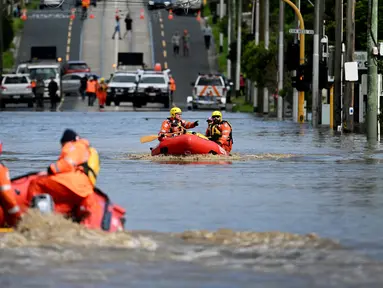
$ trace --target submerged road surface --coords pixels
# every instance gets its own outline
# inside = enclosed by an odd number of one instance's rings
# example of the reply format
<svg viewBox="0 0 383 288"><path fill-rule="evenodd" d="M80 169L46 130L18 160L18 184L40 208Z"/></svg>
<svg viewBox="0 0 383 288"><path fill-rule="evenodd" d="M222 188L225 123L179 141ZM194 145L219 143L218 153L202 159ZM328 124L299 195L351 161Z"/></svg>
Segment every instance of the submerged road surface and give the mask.
<svg viewBox="0 0 383 288"><path fill-rule="evenodd" d="M199 72L204 73L211 73L208 60L208 55L204 45L204 40L201 28L201 24L196 19L196 17L189 15L180 16L174 15L172 20L168 20L168 13L162 10L152 12L153 33L155 57L156 62L161 63L164 68L169 68L176 82L177 89L174 95L174 99L175 105L185 109L187 97L192 95L192 89L191 82L195 82ZM176 56L173 55L173 47L171 39L173 35L177 30L182 37L185 29L190 33L190 56L183 57L182 46L180 48L180 55Z"/></svg>
<svg viewBox="0 0 383 288"><path fill-rule="evenodd" d="M73 8L72 1L66 1L62 7L64 9L54 8L48 8L41 10L29 11L27 20L25 22L18 55L17 63L31 60L31 47L36 46L57 46L57 57L61 57L64 61L80 59L80 36L82 21L77 17L73 20L70 19L70 10Z"/></svg>
<svg viewBox="0 0 383 288"><path fill-rule="evenodd" d="M0 138L4 144L4 152L1 159L10 169L12 177L31 171L45 170L59 155L59 140L64 128L73 128L90 141L100 152L102 166L97 186L107 193L113 201L127 209L127 228L134 232L105 235L86 231L59 221L46 222L38 218L26 223L22 232L0 236L1 280L13 287L257 287L274 288L341 287L380 287L383 282L383 233L382 226L383 210L382 147L368 147L363 136L357 135L333 137L328 130L313 130L308 126L287 122L265 121L251 115L225 113L224 117L233 125L234 143L233 156L228 159L209 157L174 158L170 157L150 158L148 148L158 143L140 144L139 137L157 133L162 120L168 117L168 112L116 113L15 113L0 113ZM191 121L200 120L201 126L194 130L202 133L208 112L184 112L183 118ZM207 231L187 232L192 229L207 229ZM213 234L219 227L226 229Z"/></svg>

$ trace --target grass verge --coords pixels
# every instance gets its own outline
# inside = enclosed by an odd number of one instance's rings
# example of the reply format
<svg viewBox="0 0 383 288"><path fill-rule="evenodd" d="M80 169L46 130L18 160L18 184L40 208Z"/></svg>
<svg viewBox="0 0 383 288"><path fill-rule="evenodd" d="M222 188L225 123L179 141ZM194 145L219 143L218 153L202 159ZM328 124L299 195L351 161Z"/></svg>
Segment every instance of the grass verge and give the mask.
<svg viewBox="0 0 383 288"><path fill-rule="evenodd" d="M13 53L13 49L15 48L13 44L12 43L10 49L4 52L2 56L3 58L3 68L6 69L11 69L15 66L15 61ZM16 36L23 30L25 21L17 17L13 17L15 18L12 18L12 28L14 32L15 37ZM28 4L26 6L27 11L30 10L37 10L40 4L40 0L33 0Z"/></svg>
<svg viewBox="0 0 383 288"><path fill-rule="evenodd" d="M241 96L237 98L231 98L232 103L236 105L233 108L233 112L254 113L253 112L253 105L246 102L245 100L245 96Z"/></svg>

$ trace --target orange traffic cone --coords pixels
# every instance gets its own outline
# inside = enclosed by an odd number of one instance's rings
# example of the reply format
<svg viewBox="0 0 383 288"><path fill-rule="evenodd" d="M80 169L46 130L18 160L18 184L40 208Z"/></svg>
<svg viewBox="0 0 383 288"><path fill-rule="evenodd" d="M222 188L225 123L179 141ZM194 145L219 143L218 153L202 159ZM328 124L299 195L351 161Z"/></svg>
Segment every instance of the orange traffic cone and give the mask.
<svg viewBox="0 0 383 288"><path fill-rule="evenodd" d="M200 12L201 11L198 11L196 20L199 22L201 21Z"/></svg>
<svg viewBox="0 0 383 288"><path fill-rule="evenodd" d="M144 19L145 18L144 15L144 9L141 9L140 12L140 19Z"/></svg>
<svg viewBox="0 0 383 288"><path fill-rule="evenodd" d="M73 14L71 14L70 17L71 20L74 20L75 19L75 15Z"/></svg>
<svg viewBox="0 0 383 288"><path fill-rule="evenodd" d="M173 19L173 13L171 9L169 11L168 19L171 20Z"/></svg>
<svg viewBox="0 0 383 288"><path fill-rule="evenodd" d="M94 19L95 17L95 15L94 14L90 14L89 18L90 16L90 19Z"/></svg>
<svg viewBox="0 0 383 288"><path fill-rule="evenodd" d="M27 13L26 9L23 9L22 12L22 14L20 18L24 21L28 20L27 19Z"/></svg>

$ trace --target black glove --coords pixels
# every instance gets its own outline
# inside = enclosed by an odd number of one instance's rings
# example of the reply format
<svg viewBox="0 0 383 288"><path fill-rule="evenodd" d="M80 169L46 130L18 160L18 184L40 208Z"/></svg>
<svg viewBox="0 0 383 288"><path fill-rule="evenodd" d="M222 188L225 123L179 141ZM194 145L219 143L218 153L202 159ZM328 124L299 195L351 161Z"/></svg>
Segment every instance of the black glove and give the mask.
<svg viewBox="0 0 383 288"><path fill-rule="evenodd" d="M162 138L165 137L165 134L160 134L161 139Z"/></svg>
<svg viewBox="0 0 383 288"><path fill-rule="evenodd" d="M198 121L199 122L198 120L194 122L194 127L198 126L199 125Z"/></svg>
<svg viewBox="0 0 383 288"><path fill-rule="evenodd" d="M48 175L53 175L54 174L53 171L52 172L50 165L47 170Z"/></svg>

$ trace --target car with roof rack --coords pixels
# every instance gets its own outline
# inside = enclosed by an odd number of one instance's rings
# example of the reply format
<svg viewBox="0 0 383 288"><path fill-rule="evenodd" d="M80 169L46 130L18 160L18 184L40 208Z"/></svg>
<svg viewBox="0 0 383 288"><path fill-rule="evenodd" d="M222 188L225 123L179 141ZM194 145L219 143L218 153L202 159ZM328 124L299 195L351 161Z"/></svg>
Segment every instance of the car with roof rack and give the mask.
<svg viewBox="0 0 383 288"><path fill-rule="evenodd" d="M169 78L170 70L168 69L160 71L156 71L152 69L138 69L138 74L137 89L133 101L133 106L139 108L149 103L163 103L165 108L170 108L170 80Z"/></svg>
<svg viewBox="0 0 383 288"><path fill-rule="evenodd" d="M227 79L222 74L218 73L199 73L199 74L195 82L191 82L192 90L192 96L187 96L187 106L189 110L194 109L217 109L224 110L226 107L226 100L227 94L230 90L233 83Z"/></svg>

